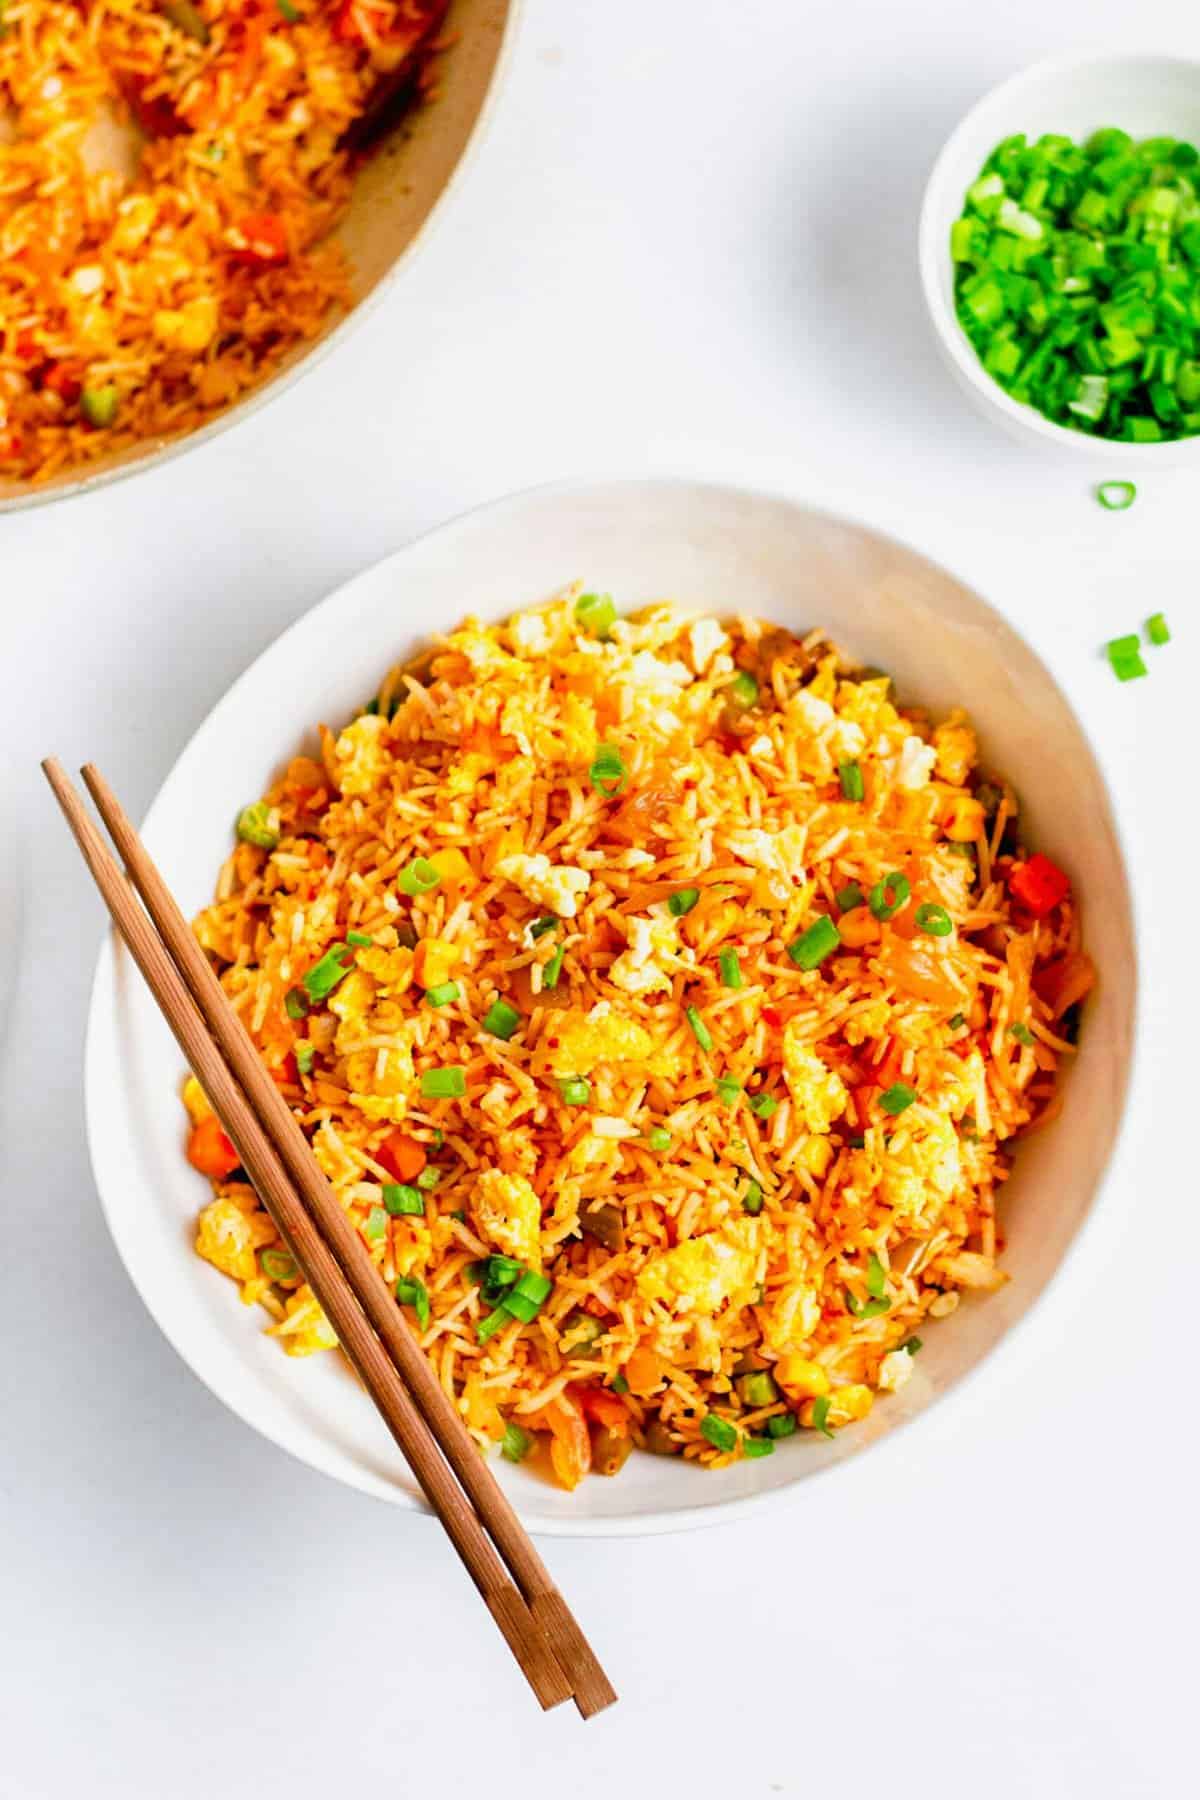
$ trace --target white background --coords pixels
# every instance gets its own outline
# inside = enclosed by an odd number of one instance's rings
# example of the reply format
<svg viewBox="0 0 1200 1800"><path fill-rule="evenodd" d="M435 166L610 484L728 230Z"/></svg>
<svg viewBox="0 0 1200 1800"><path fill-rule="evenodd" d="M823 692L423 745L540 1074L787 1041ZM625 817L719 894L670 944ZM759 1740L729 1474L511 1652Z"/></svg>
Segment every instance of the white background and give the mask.
<svg viewBox="0 0 1200 1800"><path fill-rule="evenodd" d="M303 1793L814 1795L1116 1797L1178 1794L1194 1781L1197 1464L1195 927L1196 477L1156 476L1125 517L1103 514L1074 466L1039 462L976 419L940 368L923 318L913 262L919 192L939 142L984 87L1051 50L1130 41L1128 0L1009 0L1002 8L894 1L529 0L513 64L483 151L405 280L346 347L257 418L165 469L77 502L0 519L5 700L0 750L12 758L20 850L5 827L4 869L24 872L26 920L0 1075L2 1446L0 1453L0 1793L15 1800L245 1800ZM652 470L715 474L803 491L814 476L872 502L1003 609L1046 655L1093 732L1109 773L1137 888L1144 962L1140 1073L1123 1143L1095 1225L1049 1300L979 1384L919 1428L762 1519L670 1540L549 1543L548 1556L624 1694L619 1708L585 1728L567 1709L540 1718L436 1528L340 1490L255 1438L202 1390L154 1330L117 1263L96 1206L81 1127L81 1036L100 913L35 768L38 756L96 757L137 814L191 731L249 658L340 580L445 516L511 488L564 474ZM1144 683L1119 688L1096 651L1162 605L1175 633ZM1139 0L1139 47L1192 48L1179 0Z"/></svg>

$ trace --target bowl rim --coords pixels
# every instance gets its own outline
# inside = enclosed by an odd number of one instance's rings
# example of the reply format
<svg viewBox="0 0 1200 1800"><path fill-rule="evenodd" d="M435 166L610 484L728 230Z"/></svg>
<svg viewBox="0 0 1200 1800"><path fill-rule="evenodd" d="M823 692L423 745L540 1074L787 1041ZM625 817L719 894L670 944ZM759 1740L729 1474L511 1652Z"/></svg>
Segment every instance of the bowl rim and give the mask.
<svg viewBox="0 0 1200 1800"><path fill-rule="evenodd" d="M36 488L0 496L0 514L24 512L77 499L160 468L193 449L209 443L289 391L316 368L378 308L426 243L475 162L484 138L492 124L511 64L524 0L505 0L505 14L495 61L478 112L454 164L412 237L366 295L351 306L340 319L291 363L195 430L171 436L147 454L114 468L86 472L60 487Z"/></svg>
<svg viewBox="0 0 1200 1800"><path fill-rule="evenodd" d="M718 1526L795 1501L798 1491L816 1479L876 1468L886 1447L894 1451L919 1426L938 1430L962 1406L967 1389L973 1395L1013 1362L1012 1350L1068 1276L1084 1265L1083 1249L1094 1242L1127 1132L1139 1066L1142 1009L1137 896L1128 844L1100 750L1042 653L1028 637L949 564L921 549L880 505L885 522L865 515L850 495L819 479L804 482L803 491L692 474L596 474L532 484L453 514L357 572L300 615L259 652L216 701L180 749L150 802L140 829L151 836L167 785L216 718L235 706L240 691L285 641L313 629L351 593L432 540L452 537L487 516L518 510L537 499L564 498L603 488L693 488L812 510L888 539L964 587L998 615L1036 657L1087 744L1106 805L1125 883L1132 933L1129 1054L1121 1072L1116 1126L1086 1209L1051 1274L1002 1336L913 1416L898 1416L890 1428L849 1455L801 1472L784 1486L693 1506L655 1507L629 1517L542 1514L518 1500L517 1509L526 1529L538 1536L585 1539L646 1537ZM283 1425L277 1430L246 1413L229 1383L200 1369L177 1338L172 1316L138 1279L126 1258L121 1224L109 1197L118 1185L104 1143L107 1128L102 1103L102 1070L116 947L115 933L105 932L89 992L83 1063L85 1134L101 1211L124 1271L156 1326L190 1372L240 1422L303 1465L350 1489L432 1521L433 1515L418 1496L329 1451L291 1441Z"/></svg>
<svg viewBox="0 0 1200 1800"><path fill-rule="evenodd" d="M982 112L1017 95L1023 87L1053 77L1068 79L1082 70L1104 66L1171 65L1194 76L1200 101L1200 58L1150 50L1124 52L1099 49L1045 58L1025 66L983 92L962 115L936 155L925 184L918 223L918 265L925 304L941 348L957 377L987 409L998 413L1009 428L1074 455L1127 469L1132 457L1141 465L1173 466L1200 456L1200 436L1147 444L1093 437L1053 422L1031 405L1015 401L986 370L974 351L942 289L940 277L948 257L943 189L948 187L949 168Z"/></svg>

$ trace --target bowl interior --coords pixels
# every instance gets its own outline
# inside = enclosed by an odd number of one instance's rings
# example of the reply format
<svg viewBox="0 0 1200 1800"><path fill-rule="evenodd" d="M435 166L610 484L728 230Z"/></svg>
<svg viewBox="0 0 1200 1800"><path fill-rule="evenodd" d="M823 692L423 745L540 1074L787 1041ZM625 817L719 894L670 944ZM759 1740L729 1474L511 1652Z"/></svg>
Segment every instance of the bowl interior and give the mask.
<svg viewBox="0 0 1200 1800"><path fill-rule="evenodd" d="M922 556L866 527L779 498L688 482L579 484L520 495L441 529L356 579L292 628L241 678L197 733L163 786L145 825L147 843L186 910L206 904L238 810L309 737L308 725L352 715L388 665L470 611L490 620L548 597L574 577L613 591L624 609L669 596L686 608L758 614L795 628L826 624L846 647L893 672L902 694L938 710L963 702L977 720L986 761L1009 774L1022 796L1032 839L1066 864L1084 897L1104 896L1086 911L1090 947L1103 973L1059 1122L1030 1138L1002 1195L1010 1284L931 1328L913 1381L832 1443L802 1433L769 1458L710 1475L673 1460L635 1456L617 1481L589 1480L571 1497L506 1464L500 1472L527 1520L548 1531L605 1532L692 1524L852 1456L926 1407L985 1356L1046 1286L1092 1203L1117 1130L1129 1064L1135 981L1129 891L1102 778L1084 733L1045 667L1009 626L978 597ZM96 974L87 1057L88 1118L97 1179L117 1246L152 1313L192 1368L246 1421L311 1464L378 1496L410 1502L413 1484L369 1403L334 1357L290 1361L262 1333L263 1317L239 1304L234 1286L191 1253L192 1223L209 1190L182 1160L181 1059L127 957L106 946Z"/></svg>
<svg viewBox="0 0 1200 1800"><path fill-rule="evenodd" d="M352 315L378 290L423 229L445 191L479 123L496 71L508 27L515 14L516 0L451 0L444 33L449 45L438 59L436 97L400 119L374 148L357 175L348 211L333 235L346 252L351 269ZM348 313L334 309L316 338L296 346L271 377L201 428L183 438L146 440L35 485L0 478L0 511L73 492L152 462L169 451L214 433L272 393L347 323Z"/></svg>
<svg viewBox="0 0 1200 1800"><path fill-rule="evenodd" d="M1200 144L1200 63L1168 56L1096 56L1062 59L1038 65L993 89L968 113L945 146L930 177L922 213L920 255L926 295L939 336L957 374L999 408L1009 421L1057 443L1101 458L1179 460L1183 455L1200 453L1195 440L1138 446L1097 440L1055 424L1031 408L1012 400L984 369L959 324L954 303L954 269L949 250L950 227L961 214L965 196L986 158L1003 138L1023 131L1031 142L1046 131L1083 138L1102 126L1117 126L1137 137L1171 134Z"/></svg>

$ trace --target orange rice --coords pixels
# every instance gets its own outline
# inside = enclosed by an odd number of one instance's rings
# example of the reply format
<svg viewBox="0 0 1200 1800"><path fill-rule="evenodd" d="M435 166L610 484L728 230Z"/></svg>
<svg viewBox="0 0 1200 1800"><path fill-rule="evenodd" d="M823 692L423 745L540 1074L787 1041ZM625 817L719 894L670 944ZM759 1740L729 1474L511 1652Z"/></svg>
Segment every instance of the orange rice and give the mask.
<svg viewBox="0 0 1200 1800"><path fill-rule="evenodd" d="M194 429L258 382L348 299L347 269L328 234L346 207L353 175L342 137L378 96L380 82L424 65L446 0L69 0L0 0L0 475L36 481L125 445Z"/></svg>
<svg viewBox="0 0 1200 1800"><path fill-rule="evenodd" d="M611 603L572 591L490 629L472 621L385 680L372 706L288 770L239 823L239 841L195 930L340 1197L478 1441L543 1455L567 1487L592 1468L615 1473L633 1444L717 1465L767 1451L796 1427L837 1431L910 1378L924 1321L1003 1281L997 1201L1017 1136L1046 1114L1091 974L1068 885L1039 918L1020 902L1036 872L1015 840L1012 790L980 777L974 731L960 712L938 724L893 700L888 678L848 667L819 631L801 639L754 620L691 619L664 605L613 623ZM188 1083L192 1160L215 1180L196 1248L273 1316L269 1329L292 1355L332 1346L334 1336L249 1188L196 1083Z"/></svg>

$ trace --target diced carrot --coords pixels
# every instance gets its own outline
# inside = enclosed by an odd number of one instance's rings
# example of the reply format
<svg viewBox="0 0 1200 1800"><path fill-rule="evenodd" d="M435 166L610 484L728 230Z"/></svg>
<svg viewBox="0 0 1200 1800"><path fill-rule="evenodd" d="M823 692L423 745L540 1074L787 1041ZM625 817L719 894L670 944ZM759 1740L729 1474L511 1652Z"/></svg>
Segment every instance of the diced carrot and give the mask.
<svg viewBox="0 0 1200 1800"><path fill-rule="evenodd" d="M625 1366L624 1372L631 1391L639 1395L649 1394L660 1384L664 1377L665 1372L661 1358L655 1352L640 1346L632 1352Z"/></svg>
<svg viewBox="0 0 1200 1800"><path fill-rule="evenodd" d="M289 252L285 225L281 217L268 211L245 214L238 222L231 235L232 259L238 265L258 269L274 266L286 262Z"/></svg>
<svg viewBox="0 0 1200 1800"><path fill-rule="evenodd" d="M628 1433L630 1426L630 1414L620 1398L607 1389L590 1387L576 1390L583 1413L587 1419L603 1425L615 1433L623 1435Z"/></svg>
<svg viewBox="0 0 1200 1800"><path fill-rule="evenodd" d="M411 1182L421 1173L427 1162L426 1152L420 1143L404 1132L397 1130L391 1133L375 1153L376 1159L401 1183Z"/></svg>
<svg viewBox="0 0 1200 1800"><path fill-rule="evenodd" d="M224 1180L239 1166L240 1157L214 1114L198 1121L190 1134L187 1149L187 1159L198 1171L213 1180Z"/></svg>

